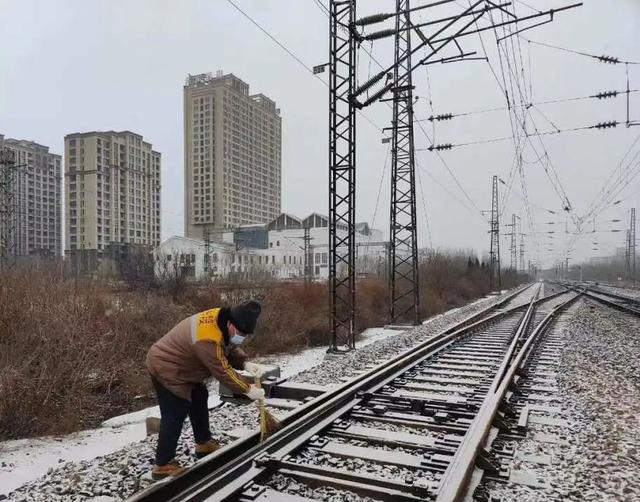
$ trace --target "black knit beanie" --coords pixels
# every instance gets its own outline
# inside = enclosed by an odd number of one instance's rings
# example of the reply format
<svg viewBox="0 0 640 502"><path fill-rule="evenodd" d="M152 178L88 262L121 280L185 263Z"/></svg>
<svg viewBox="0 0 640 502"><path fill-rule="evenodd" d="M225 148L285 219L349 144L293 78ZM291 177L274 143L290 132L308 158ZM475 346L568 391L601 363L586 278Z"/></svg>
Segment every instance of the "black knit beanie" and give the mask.
<svg viewBox="0 0 640 502"><path fill-rule="evenodd" d="M251 300L232 307L230 314L232 324L241 332L244 334L252 334L256 325L259 314L260 316L261 309L260 304L255 301Z"/></svg>

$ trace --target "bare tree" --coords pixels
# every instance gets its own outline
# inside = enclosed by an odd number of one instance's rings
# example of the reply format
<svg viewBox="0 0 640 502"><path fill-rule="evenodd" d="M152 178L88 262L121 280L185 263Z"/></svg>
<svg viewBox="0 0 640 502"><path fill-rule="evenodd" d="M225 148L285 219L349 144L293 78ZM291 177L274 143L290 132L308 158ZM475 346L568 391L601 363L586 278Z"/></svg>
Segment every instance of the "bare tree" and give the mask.
<svg viewBox="0 0 640 502"><path fill-rule="evenodd" d="M155 258L155 268L156 276L160 282L161 287L170 294L174 302L179 295L185 291L188 281L188 269L185 265L188 261L187 257L191 256L181 252L175 254L165 253L156 253Z"/></svg>

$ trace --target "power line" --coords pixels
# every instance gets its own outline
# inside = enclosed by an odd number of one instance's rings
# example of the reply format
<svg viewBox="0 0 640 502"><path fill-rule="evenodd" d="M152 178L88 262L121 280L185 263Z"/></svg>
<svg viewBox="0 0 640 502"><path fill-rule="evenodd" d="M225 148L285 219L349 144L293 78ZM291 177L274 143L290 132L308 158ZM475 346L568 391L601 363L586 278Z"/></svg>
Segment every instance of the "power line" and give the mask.
<svg viewBox="0 0 640 502"><path fill-rule="evenodd" d="M418 163L416 159L416 167L425 173L430 179L444 190L451 198L455 200L469 211L472 213L479 215L486 223L486 219L482 212L477 212L454 194L444 185L428 171Z"/></svg>
<svg viewBox="0 0 640 502"><path fill-rule="evenodd" d="M417 151L423 151L425 150L432 151L451 150L452 148L477 145L493 143L521 138L535 137L557 135L562 133L589 130L598 130L614 128L624 123L620 121L609 121L585 126L579 126L568 128L555 128L554 130L542 131L537 131L533 133L528 132L521 136L507 136L483 139L460 143L448 143L436 145L432 145L426 148L418 148ZM552 126L555 125L551 122Z"/></svg>
<svg viewBox="0 0 640 502"><path fill-rule="evenodd" d="M587 219L594 215L597 209L601 206L606 203L607 198L612 201L614 199L607 197L615 187L615 184L608 188L616 173L617 172L622 172L622 166L625 161L638 142L640 141L640 135L638 135L627 150L618 164L611 172L605 181L600 191L589 205L587 211L581 219ZM630 164L638 154L638 151L631 160ZM619 178L618 183L621 182Z"/></svg>
<svg viewBox="0 0 640 502"><path fill-rule="evenodd" d="M275 43L282 49L299 64L303 67L312 75L326 86L329 85L317 75L313 73L313 69L308 66L304 62L268 31L264 28L247 13L243 10L232 0L226 0L232 6L261 31L270 39Z"/></svg>
<svg viewBox="0 0 640 502"><path fill-rule="evenodd" d="M624 94L631 94L640 92L640 89L632 89L630 90L617 90L603 91L599 93L589 95L561 98L556 98L542 101L525 103L524 105L512 105L511 108L522 108L537 107L545 105L596 99L600 100L605 99L613 99ZM454 118L476 115L509 110L510 108L505 105L500 107L496 107L457 113L443 113L436 115L432 115L425 119L418 120L424 122L428 121L433 122L439 122L452 120Z"/></svg>
<svg viewBox="0 0 640 502"><path fill-rule="evenodd" d="M243 10L232 0L226 0L232 6L276 44L300 65L304 68L315 78L328 88L329 84L312 71L314 70L301 60L301 59L274 36L247 13ZM360 110L358 110L358 114L379 131L383 129L375 123Z"/></svg>
<svg viewBox="0 0 640 502"><path fill-rule="evenodd" d="M427 232L428 240L428 247L434 248L433 241L430 226L429 219L426 202L426 194L422 184L419 169L416 173L422 197L423 207L424 212L425 216L425 224Z"/></svg>
<svg viewBox="0 0 640 502"><path fill-rule="evenodd" d="M385 156L383 168L380 179L376 201L372 218L371 227L375 227L375 223L379 206L379 203L383 185L384 177L387 167L390 156L391 148L390 143ZM369 251L369 245L366 246L365 253L365 257L368 257ZM367 244L370 244L372 233L369 237Z"/></svg>
<svg viewBox="0 0 640 502"><path fill-rule="evenodd" d="M590 58L598 60L600 62L610 64L629 64L633 65L640 64L640 62L629 61L621 60L617 57L604 55L596 55L582 51L567 48L551 44L536 41L532 40L522 37L522 38L530 43L541 46L558 50L565 52Z"/></svg>

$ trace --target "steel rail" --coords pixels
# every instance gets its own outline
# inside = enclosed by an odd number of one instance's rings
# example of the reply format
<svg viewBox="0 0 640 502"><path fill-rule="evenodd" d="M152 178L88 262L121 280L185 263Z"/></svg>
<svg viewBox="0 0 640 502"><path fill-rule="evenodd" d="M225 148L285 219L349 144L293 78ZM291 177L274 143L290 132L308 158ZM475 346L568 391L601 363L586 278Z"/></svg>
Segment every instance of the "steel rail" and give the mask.
<svg viewBox="0 0 640 502"><path fill-rule="evenodd" d="M461 499L465 492L474 467L476 459L492 427L493 421L509 385L516 373L528 356L534 343L547 328L556 315L577 300L583 294L579 292L573 297L554 308L535 328L515 357L513 363L509 364L509 357L505 357L503 365L507 365L504 375L497 374L487 396L463 440L457 452L440 482L440 490L436 498L436 502L453 502ZM517 337L515 337L508 355L516 349Z"/></svg>
<svg viewBox="0 0 640 502"><path fill-rule="evenodd" d="M229 469L211 479L205 480L198 486L181 495L180 500L197 501L206 500L210 502L227 500L235 496L251 482L276 470L280 459L307 443L310 439L365 400L366 396L374 393L422 362L449 347L462 336L479 327L503 318L523 309L527 304L482 319L430 343L418 350L413 349L401 359L377 374L372 375L358 386L350 386L329 402L318 408L289 428L286 434L282 431L263 444L263 448L258 448L259 455L251 454L232 464Z"/></svg>
<svg viewBox="0 0 640 502"><path fill-rule="evenodd" d="M640 318L640 302L634 299L599 290L595 290L590 288L586 288L583 293L590 298L595 300L605 305L623 312L631 314ZM634 306L625 305L621 303L597 296L602 295L621 301L633 304Z"/></svg>
<svg viewBox="0 0 640 502"><path fill-rule="evenodd" d="M227 445L194 465L181 475L166 482L158 483L132 496L129 501L184 500L199 500L205 497L203 490L210 494L214 485L220 489L233 479L237 488L240 478L250 480L264 470L264 467L253 466L253 462L259 455L272 453L296 441L299 436L307 437L310 423L320 420L345 404L359 398L363 391L374 387L379 388L398 375L406 371L407 367L429 357L452 343L463 335L481 326L491 323L525 308L527 304L521 305L492 314L489 313L502 307L534 284L530 284L517 290L492 306L468 317L462 321L416 346L409 349L371 371L361 375L333 390L324 394L292 411L283 420L284 428L263 443L259 443L259 433L255 433ZM563 293L559 292L535 301L548 300Z"/></svg>
<svg viewBox="0 0 640 502"><path fill-rule="evenodd" d="M590 286L586 286L586 289L594 293L602 294L628 303L636 305L640 305L640 300L624 295L603 290L599 287Z"/></svg>

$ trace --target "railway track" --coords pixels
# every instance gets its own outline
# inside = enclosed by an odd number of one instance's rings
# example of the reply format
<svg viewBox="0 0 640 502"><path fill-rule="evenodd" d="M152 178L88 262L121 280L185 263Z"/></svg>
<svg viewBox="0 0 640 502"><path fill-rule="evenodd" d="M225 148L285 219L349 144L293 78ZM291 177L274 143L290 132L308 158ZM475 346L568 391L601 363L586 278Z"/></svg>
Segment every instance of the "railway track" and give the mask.
<svg viewBox="0 0 640 502"><path fill-rule="evenodd" d="M597 300L598 301L611 307L640 317L640 301L625 296L599 290L589 289L587 293L588 296Z"/></svg>
<svg viewBox="0 0 640 502"><path fill-rule="evenodd" d="M537 286L528 304L505 309L507 301L495 308L493 314L479 313L334 391L322 395L293 413L284 429L262 444L251 437L228 445L171 482L155 485L130 499L139 501L174 500L304 501L330 498L341 500L455 500L465 491L506 389L523 359L555 314L578 296L560 291L541 299L536 298L542 286Z"/></svg>
<svg viewBox="0 0 640 502"><path fill-rule="evenodd" d="M640 317L640 301L636 299L627 296L606 291L594 286L584 286L585 295L603 304L621 311ZM577 290L579 287L574 286L574 290Z"/></svg>
<svg viewBox="0 0 640 502"><path fill-rule="evenodd" d="M567 474L557 458L573 457L575 445L571 441L571 428L576 425L566 402L567 396L561 380L566 379L563 355L567 348L567 330L559 327L545 330L533 343L530 351L524 356L517 369L517 373L507 394L501 404L500 424L494 429L491 447L484 454L483 469L476 473L476 478L466 492L473 500L484 502L522 498L526 500L560 500L595 497L605 500L604 493L583 492L583 488L567 482L565 476L572 480L575 474ZM638 317L638 301L627 297L590 287L584 289L572 286L583 294L587 304L594 308L606 309L610 307ZM538 315L543 316L548 309L539 309Z"/></svg>

